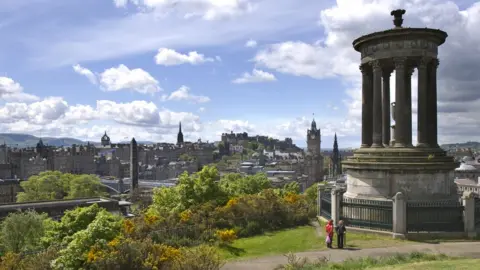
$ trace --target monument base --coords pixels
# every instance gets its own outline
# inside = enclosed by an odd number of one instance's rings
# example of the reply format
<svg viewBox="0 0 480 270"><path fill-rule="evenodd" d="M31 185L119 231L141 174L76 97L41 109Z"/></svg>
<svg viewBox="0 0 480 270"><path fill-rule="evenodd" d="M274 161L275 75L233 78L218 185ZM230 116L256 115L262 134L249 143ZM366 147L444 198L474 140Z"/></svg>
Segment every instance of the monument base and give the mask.
<svg viewBox="0 0 480 270"><path fill-rule="evenodd" d="M374 200L389 200L398 192L402 192L407 200L438 200L453 199L457 197L457 190L454 180L454 169L458 167L458 163L454 162L453 157L446 156L446 152L439 148L363 148L355 151L353 157L349 158L342 163L347 172L347 190L343 197Z"/></svg>

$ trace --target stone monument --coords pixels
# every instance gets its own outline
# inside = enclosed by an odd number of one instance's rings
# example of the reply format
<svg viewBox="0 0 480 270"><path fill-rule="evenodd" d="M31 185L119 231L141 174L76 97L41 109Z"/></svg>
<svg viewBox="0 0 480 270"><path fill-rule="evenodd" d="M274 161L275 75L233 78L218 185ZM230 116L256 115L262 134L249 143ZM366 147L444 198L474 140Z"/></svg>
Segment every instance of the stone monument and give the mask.
<svg viewBox="0 0 480 270"><path fill-rule="evenodd" d="M131 187L130 191L132 195L137 191L138 187L138 146L136 141L133 137L130 144L130 171Z"/></svg>
<svg viewBox="0 0 480 270"><path fill-rule="evenodd" d="M395 10L391 12L395 28L362 36L353 41L353 48L361 53L362 91L362 139L360 148L354 152L354 155L343 162L343 166L347 171L347 190L344 197L378 200L389 200L398 192L402 192L407 200L418 200L453 199L457 194L452 171L459 165L439 147L437 140L437 88L438 48L446 41L447 33L441 30L425 28L402 28L404 10ZM417 146L412 146L412 109L411 76L416 67L418 74L418 107ZM392 105L390 98L390 76L395 71L395 101ZM390 109L395 110L391 113L396 123L392 126ZM391 128L394 134L392 139L390 132Z"/></svg>

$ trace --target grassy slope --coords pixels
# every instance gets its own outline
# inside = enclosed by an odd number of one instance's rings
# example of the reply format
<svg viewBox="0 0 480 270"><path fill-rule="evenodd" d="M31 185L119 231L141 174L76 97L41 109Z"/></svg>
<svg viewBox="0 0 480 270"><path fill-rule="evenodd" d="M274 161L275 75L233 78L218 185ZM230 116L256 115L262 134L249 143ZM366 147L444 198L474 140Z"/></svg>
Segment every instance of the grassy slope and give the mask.
<svg viewBox="0 0 480 270"><path fill-rule="evenodd" d="M480 259L460 259L458 260L432 261L428 262L419 262L404 264L394 265L396 266L368 268L374 270L448 270L452 269L459 270L463 270L480 269Z"/></svg>
<svg viewBox="0 0 480 270"><path fill-rule="evenodd" d="M316 235L314 227L308 226L302 226L297 228L275 232L253 237L238 239L228 248L221 249L222 256L226 259L231 259L245 257L258 257L272 255L284 254L290 252L298 252L302 251L322 249L324 244Z"/></svg>
<svg viewBox="0 0 480 270"><path fill-rule="evenodd" d="M298 252L316 250L325 250L324 238L318 236L313 226L302 226L296 228L280 231L268 233L260 236L239 239L234 242L230 247L221 249L220 251L223 257L228 260L233 259L260 257L271 255L282 255L291 252ZM350 232L347 236L347 247L358 248L386 247L410 243L407 241L397 240L390 237L370 234L363 234Z"/></svg>

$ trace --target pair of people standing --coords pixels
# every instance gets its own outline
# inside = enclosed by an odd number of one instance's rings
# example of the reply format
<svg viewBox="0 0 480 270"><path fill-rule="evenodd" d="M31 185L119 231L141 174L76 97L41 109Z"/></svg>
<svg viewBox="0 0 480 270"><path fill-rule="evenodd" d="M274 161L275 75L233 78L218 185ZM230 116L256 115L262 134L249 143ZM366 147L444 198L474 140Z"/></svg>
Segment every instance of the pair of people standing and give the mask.
<svg viewBox="0 0 480 270"><path fill-rule="evenodd" d="M335 227L334 228L333 221L334 220L329 220L325 228L327 236L326 237L326 243L328 248L332 248L333 239L334 235L334 229L337 234L337 246L339 249L343 249L344 243L344 238L346 231L346 229L344 225L342 220L339 221L337 226Z"/></svg>

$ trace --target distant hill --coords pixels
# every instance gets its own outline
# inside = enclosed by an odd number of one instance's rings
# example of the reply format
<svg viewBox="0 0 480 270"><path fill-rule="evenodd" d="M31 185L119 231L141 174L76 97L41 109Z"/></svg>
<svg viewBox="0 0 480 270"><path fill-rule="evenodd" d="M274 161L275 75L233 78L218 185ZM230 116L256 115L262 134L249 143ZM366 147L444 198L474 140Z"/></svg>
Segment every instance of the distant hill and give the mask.
<svg viewBox="0 0 480 270"><path fill-rule="evenodd" d="M35 147L41 138L32 135L26 134L4 133L0 133L0 144L6 143L9 147ZM42 137L41 139L45 145L56 146L56 147L65 146L72 146L73 144L80 145L86 145L89 141L83 141L78 139L65 137L61 138L49 137ZM155 144L154 142L148 141L137 141L137 144ZM94 142L90 141L90 144L96 145L100 145L100 142ZM129 144L131 141L122 141L121 143Z"/></svg>
<svg viewBox="0 0 480 270"><path fill-rule="evenodd" d="M479 149L480 147L480 142L466 142L464 143L460 143L444 144L440 146L444 149L456 148L466 148Z"/></svg>
<svg viewBox="0 0 480 270"><path fill-rule="evenodd" d="M35 136L26 134L4 133L0 133L0 144L4 143L11 147L34 147L39 142L40 138ZM70 146L74 144L80 145L83 144L87 144L87 142L80 140L72 138L60 138L46 137L42 137L42 141L47 145L60 147L61 146Z"/></svg>

